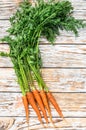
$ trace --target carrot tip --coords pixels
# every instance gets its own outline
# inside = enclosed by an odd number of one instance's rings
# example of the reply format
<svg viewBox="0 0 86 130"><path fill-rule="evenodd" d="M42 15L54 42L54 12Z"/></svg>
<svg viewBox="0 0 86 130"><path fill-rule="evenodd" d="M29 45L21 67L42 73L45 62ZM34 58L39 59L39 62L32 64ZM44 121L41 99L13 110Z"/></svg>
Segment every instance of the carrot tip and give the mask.
<svg viewBox="0 0 86 130"><path fill-rule="evenodd" d="M68 122L64 117L63 120L64 121L68 124Z"/></svg>
<svg viewBox="0 0 86 130"><path fill-rule="evenodd" d="M28 103L26 95L21 97L23 98L22 99L25 110L26 116L26 120L28 124L29 121L29 117L28 119L29 115L28 104Z"/></svg>
<svg viewBox="0 0 86 130"><path fill-rule="evenodd" d="M46 123L47 125L49 121L48 120L45 108L42 100L39 92L37 89L34 89L32 92L34 97L37 102L37 103L41 110L46 121Z"/></svg>
<svg viewBox="0 0 86 130"><path fill-rule="evenodd" d="M52 119L52 118L51 116L50 120L54 128L56 128L56 127Z"/></svg>
<svg viewBox="0 0 86 130"><path fill-rule="evenodd" d="M57 128L55 124L53 122L52 124L54 128Z"/></svg>
<svg viewBox="0 0 86 130"><path fill-rule="evenodd" d="M63 118L64 118L63 114L57 102L56 101L56 100L52 94L51 92L47 92L47 96L49 100L56 110L62 119Z"/></svg>

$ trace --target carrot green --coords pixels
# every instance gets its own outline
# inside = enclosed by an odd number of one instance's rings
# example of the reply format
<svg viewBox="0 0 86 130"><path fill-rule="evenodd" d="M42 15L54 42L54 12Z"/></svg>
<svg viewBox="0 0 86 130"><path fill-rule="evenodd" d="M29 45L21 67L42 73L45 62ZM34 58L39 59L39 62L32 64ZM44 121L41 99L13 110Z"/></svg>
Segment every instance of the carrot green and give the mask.
<svg viewBox="0 0 86 130"><path fill-rule="evenodd" d="M32 91L36 90L36 86L34 84L34 79L37 81L39 90L49 96L49 90L47 86L42 77L41 71L40 70L43 66L40 49L39 46L40 42L40 38L43 37L47 39L51 44L54 44L56 37L60 35L61 34L61 30L66 30L67 32L71 31L76 35L74 36L78 36L78 29L86 27L86 23L84 23L84 21L76 19L72 14L73 14L73 8L71 3L67 0L60 1L56 2L52 0L48 0L46 3L44 0L36 0L33 6L28 0L24 0L19 6L15 14L10 18L10 22L11 26L10 27L7 31L8 35L1 40L7 42L10 48L10 50L9 54L2 52L0 54L2 56L6 56L10 57L13 64L20 88L23 96L27 96L27 98L30 103L33 107L36 112L41 123L42 123L42 121L38 106L35 100L35 99L39 98L35 94L33 95ZM50 96L50 99L48 98L54 105L54 107L56 106L56 102L52 97L54 96ZM40 108L43 108L43 112L44 110L43 106L46 106L42 101L40 105L39 103ZM50 118L51 118L51 113L47 103L47 106L47 107ZM48 124L48 120L46 117L46 113L45 117ZM32 97L32 99L30 99L29 93ZM44 101L43 97L40 100ZM27 110L26 111L26 115L28 115ZM36 105L34 107L33 103L34 104ZM60 112L60 116L61 114L61 110ZM46 101L47 102L47 98Z"/></svg>

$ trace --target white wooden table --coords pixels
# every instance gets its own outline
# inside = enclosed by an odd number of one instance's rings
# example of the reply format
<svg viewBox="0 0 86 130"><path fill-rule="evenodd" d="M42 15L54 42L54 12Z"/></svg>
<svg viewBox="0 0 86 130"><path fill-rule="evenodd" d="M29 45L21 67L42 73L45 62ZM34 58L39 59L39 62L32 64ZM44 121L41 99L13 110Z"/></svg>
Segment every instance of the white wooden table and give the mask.
<svg viewBox="0 0 86 130"><path fill-rule="evenodd" d="M58 115L54 108L51 105L52 109L53 119L56 123L57 128L56 129L57 130L86 130L86 28L84 29L80 29L78 37L74 37L73 33L61 32L61 37L57 37L56 41L54 46L50 45L46 39L41 38L40 41L40 48L43 60L43 66L42 70L43 74L43 77L49 87L49 88L53 93L60 106L63 111L65 118L68 122L63 121ZM19 87L19 86L16 81L17 79L14 72L12 62L11 64L10 58L6 58L0 57L0 130L27 130L28 128L25 118L25 114L22 102L21 101L21 93ZM15 12L15 4L13 0L0 0L0 38L8 34L6 32L7 29L10 25L9 21L9 17ZM74 15L76 18L83 19L86 21L86 0L70 0L72 3L74 7ZM46 129L42 127L39 122L35 113L30 106L30 122L29 129L38 130L44 130ZM0 43L0 51L8 52L9 51L9 47L7 43ZM49 124L49 126L46 130L55 130L52 125L53 124Z"/></svg>

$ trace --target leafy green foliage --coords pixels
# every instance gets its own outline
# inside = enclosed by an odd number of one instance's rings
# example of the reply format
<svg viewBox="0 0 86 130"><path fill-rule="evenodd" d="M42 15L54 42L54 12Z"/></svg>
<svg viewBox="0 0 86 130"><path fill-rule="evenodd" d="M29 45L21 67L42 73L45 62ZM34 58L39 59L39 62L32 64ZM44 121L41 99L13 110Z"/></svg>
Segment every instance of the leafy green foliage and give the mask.
<svg viewBox="0 0 86 130"><path fill-rule="evenodd" d="M54 2L53 0L49 0L48 2L44 2L44 0L36 0L35 6L32 6L31 3L28 2L28 0L23 0L25 1L21 3L17 11L16 12L10 19L11 27L6 31L10 34L2 39L2 40L8 43L10 47L10 52L9 56L11 57L12 63L13 61L15 71L18 78L18 82L19 82L21 86L21 89L23 92L24 95L24 88L25 90L25 91L29 91L28 88L28 75L30 75L30 72L28 71L33 71L37 80L39 83L43 83L43 87L44 85L44 84L41 78L41 75L39 70L42 65L41 54L40 55L39 44L39 40L40 36L46 37L48 41L53 44L57 35L60 35L60 30L72 31L77 37L78 33L78 29L80 28L84 28L86 25L86 24L83 23L83 21L76 19L72 16L73 10L73 6L72 8L71 2L63 0L63 1ZM31 83L33 81L30 81L30 85ZM29 80L31 79L29 76ZM38 76L37 74L38 72Z"/></svg>
<svg viewBox="0 0 86 130"><path fill-rule="evenodd" d="M0 56L9 57L9 54L4 52L0 52Z"/></svg>
<svg viewBox="0 0 86 130"><path fill-rule="evenodd" d="M40 35L45 36L51 43L55 41L56 36L60 34L59 32L60 32L59 30L73 31L75 34L76 36L78 33L77 29L85 26L86 25L82 22L84 21L77 20L72 16L73 8L71 4L72 3L68 1L50 2L44 2L44 0L37 0L38 3L35 7L31 5L28 1L29 0L26 0L22 3L21 3L20 7L14 15L14 16L10 18L11 26L8 31L11 36L13 36L14 35L18 41L22 40L21 41L27 44L32 44L30 45L36 44L39 37L41 37L37 34L41 31Z"/></svg>

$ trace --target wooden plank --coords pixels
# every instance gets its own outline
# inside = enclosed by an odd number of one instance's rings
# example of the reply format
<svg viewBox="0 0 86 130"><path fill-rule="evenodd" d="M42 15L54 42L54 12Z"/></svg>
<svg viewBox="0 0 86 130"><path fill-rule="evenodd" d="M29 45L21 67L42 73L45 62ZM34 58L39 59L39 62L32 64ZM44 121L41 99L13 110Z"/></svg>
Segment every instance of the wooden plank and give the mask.
<svg viewBox="0 0 86 130"><path fill-rule="evenodd" d="M86 92L86 69L75 69L77 70L73 69L42 69L42 72L43 78L45 81L47 85L52 92ZM0 92L4 91L7 92L20 92L20 90L19 86L17 82L17 78L16 78L14 70L11 68L0 68ZM36 86L39 86L36 84L35 82Z"/></svg>
<svg viewBox="0 0 86 130"><path fill-rule="evenodd" d="M15 12L17 7L15 1L13 0L0 0L0 19L9 19L10 15L11 17L14 12ZM82 19L86 19L86 2L83 0L79 0L81 1L75 0L76 1L72 0L68 0L71 1L74 8L74 16L77 18Z"/></svg>
<svg viewBox="0 0 86 130"><path fill-rule="evenodd" d="M57 36L55 41L54 44L83 44L81 43L86 44L86 40L85 36L86 32L86 28L83 29L79 29L78 32L79 33L77 38L76 36L75 38L75 36L72 32L60 31L61 32L60 36ZM41 37L40 39L40 43L42 44L46 44L44 43L48 44L50 42L45 38Z"/></svg>
<svg viewBox="0 0 86 130"><path fill-rule="evenodd" d="M5 8L0 8L0 12L1 16L0 14L0 20L5 20L6 18L6 20L10 18L16 11L16 10L15 6L11 7L9 5L9 8L3 7ZM73 13L73 16L78 19L86 20L86 8L84 7L85 9L78 10L77 7L76 8ZM86 6L86 2L85 5L84 6ZM82 7L82 6L81 5L81 7ZM77 10L76 11L76 9L77 9Z"/></svg>
<svg viewBox="0 0 86 130"><path fill-rule="evenodd" d="M10 26L10 22L7 20L0 20L0 38L2 38L8 34L6 31L7 31L7 30Z"/></svg>
<svg viewBox="0 0 86 130"><path fill-rule="evenodd" d="M78 37L74 37L76 36L71 32L61 31L61 35L59 37L58 35L55 41L55 44L60 43L67 43L65 44L69 43L67 44L73 43L77 44L78 43L82 43L86 44L86 36L85 38L86 34L86 28L82 29L80 29L79 32L79 36ZM8 34L6 31L10 26L10 22L7 20L0 20L0 38L2 38ZM44 43L42 44L46 43L49 43L45 38L41 37L40 39L40 43Z"/></svg>
<svg viewBox="0 0 86 130"><path fill-rule="evenodd" d="M85 96L86 98L86 93L74 93L76 94L72 93L53 93L53 94L55 97L63 112L65 118L66 117L74 117L72 118L76 117L79 118L77 117L82 117L86 118L86 103ZM25 113L21 98L21 93L2 93L1 91L0 96L0 116L3 117L9 116L7 117L14 116L19 116L17 117L25 116ZM58 114L52 106L51 105L52 114L54 118L57 118L58 116ZM34 111L31 107L31 106L29 107L30 111L30 117L37 117Z"/></svg>
<svg viewBox="0 0 86 130"><path fill-rule="evenodd" d="M43 128L43 127L39 122L37 119L38 118L31 118L29 122L29 127L28 126L24 117L19 118L15 117L7 118L8 117L4 117L0 118L0 128L3 128L3 130L9 129L10 130L23 130L21 129L26 130L29 128L29 129L30 130L45 130L45 128ZM58 130L64 130L62 129L66 130L64 129L71 130L75 129L78 130L85 130L86 128L86 118L65 118L67 122L64 121L59 118L58 119L54 119L55 124ZM52 130L57 129L53 127L51 123L49 123L48 128L47 126L46 130Z"/></svg>
<svg viewBox="0 0 86 130"><path fill-rule="evenodd" d="M39 46L40 48L41 54L43 62L43 67L86 67L86 59L85 61L86 55L86 45L53 45L55 46L49 45L41 45ZM12 62L11 64L10 58L0 57L0 67L13 67ZM7 52L9 52L9 46L5 44L6 45L0 44L0 51Z"/></svg>

